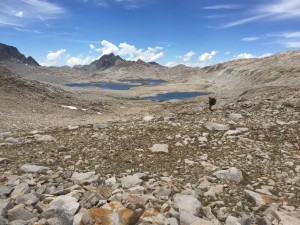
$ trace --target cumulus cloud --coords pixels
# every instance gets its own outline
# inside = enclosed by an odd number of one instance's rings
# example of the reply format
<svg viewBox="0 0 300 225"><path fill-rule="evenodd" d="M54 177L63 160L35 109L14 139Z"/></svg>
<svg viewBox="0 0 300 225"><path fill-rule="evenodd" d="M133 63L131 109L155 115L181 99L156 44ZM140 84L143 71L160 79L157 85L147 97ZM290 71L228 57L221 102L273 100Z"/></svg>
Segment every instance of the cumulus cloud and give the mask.
<svg viewBox="0 0 300 225"><path fill-rule="evenodd" d="M171 61L169 63L168 61L165 65L165 66L170 68L171 67L177 66L178 64L178 63Z"/></svg>
<svg viewBox="0 0 300 225"><path fill-rule="evenodd" d="M247 53L242 53L238 55L234 58L237 59L243 59L256 58L254 55Z"/></svg>
<svg viewBox="0 0 300 225"><path fill-rule="evenodd" d="M91 50L94 50L95 48L96 47L92 44L89 45L89 46Z"/></svg>
<svg viewBox="0 0 300 225"><path fill-rule="evenodd" d="M72 57L67 60L67 65L73 67L71 66L80 65L84 65L89 64L93 61L97 59L94 57L89 57L91 56L86 57L82 57L78 56L80 57Z"/></svg>
<svg viewBox="0 0 300 225"><path fill-rule="evenodd" d="M272 55L272 53L266 53L262 55L257 58L262 58L267 57Z"/></svg>
<svg viewBox="0 0 300 225"><path fill-rule="evenodd" d="M234 58L234 60L237 59L243 59L258 58L262 58L267 57L273 55L270 53L265 53L259 56L256 56L252 54L248 53L242 53L238 55Z"/></svg>
<svg viewBox="0 0 300 225"><path fill-rule="evenodd" d="M207 53L207 52L203 54L200 56L199 55L199 60L202 62L204 62L212 59L218 52L214 50L209 53Z"/></svg>
<svg viewBox="0 0 300 225"><path fill-rule="evenodd" d="M179 57L182 58L183 61L186 62L191 60L191 59L196 53L192 51L189 52L185 54L186 55Z"/></svg>
<svg viewBox="0 0 300 225"><path fill-rule="evenodd" d="M117 55L125 56L126 57L127 55L127 60L132 60L136 61L136 60L140 59L147 62L154 61L164 56L163 48L159 47L160 46L154 47L148 47L146 50L142 49L138 49L133 45L131 45L125 42L121 43L117 46L114 44L106 40L102 40L101 43L103 47L102 48L102 55L113 53Z"/></svg>
<svg viewBox="0 0 300 225"><path fill-rule="evenodd" d="M48 53L47 58L47 60L53 61L51 60L56 60L62 55L66 52L66 49L62 49L55 52L52 52Z"/></svg>

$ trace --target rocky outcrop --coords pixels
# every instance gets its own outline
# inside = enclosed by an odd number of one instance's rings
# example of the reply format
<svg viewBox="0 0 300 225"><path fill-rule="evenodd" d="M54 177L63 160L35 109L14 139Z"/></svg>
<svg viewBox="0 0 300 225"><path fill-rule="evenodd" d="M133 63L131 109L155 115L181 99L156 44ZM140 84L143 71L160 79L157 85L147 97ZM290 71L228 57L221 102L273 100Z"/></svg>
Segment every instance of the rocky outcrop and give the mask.
<svg viewBox="0 0 300 225"><path fill-rule="evenodd" d="M0 61L4 61L6 60L24 64L35 66L39 66L39 64L30 56L26 58L23 54L22 55L16 47L15 47L0 43Z"/></svg>

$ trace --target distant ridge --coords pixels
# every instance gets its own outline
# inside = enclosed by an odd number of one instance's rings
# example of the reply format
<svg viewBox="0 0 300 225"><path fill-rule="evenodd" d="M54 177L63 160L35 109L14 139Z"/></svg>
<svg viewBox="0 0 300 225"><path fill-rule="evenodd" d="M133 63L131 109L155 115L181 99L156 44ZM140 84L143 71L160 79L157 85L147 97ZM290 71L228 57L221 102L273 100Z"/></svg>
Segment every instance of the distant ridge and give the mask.
<svg viewBox="0 0 300 225"><path fill-rule="evenodd" d="M6 60L14 62L35 66L39 66L39 64L30 56L26 58L23 54L22 55L16 47L15 47L0 43L0 61L4 61Z"/></svg>
<svg viewBox="0 0 300 225"><path fill-rule="evenodd" d="M146 63L140 59L136 61L130 61L122 59L121 57L112 53L111 53L107 55L104 55L99 59L92 62L91 64L79 67L77 66L73 67L76 68L91 71L102 71L107 69L114 68L139 67L150 67L148 66L160 67L161 65L155 62Z"/></svg>

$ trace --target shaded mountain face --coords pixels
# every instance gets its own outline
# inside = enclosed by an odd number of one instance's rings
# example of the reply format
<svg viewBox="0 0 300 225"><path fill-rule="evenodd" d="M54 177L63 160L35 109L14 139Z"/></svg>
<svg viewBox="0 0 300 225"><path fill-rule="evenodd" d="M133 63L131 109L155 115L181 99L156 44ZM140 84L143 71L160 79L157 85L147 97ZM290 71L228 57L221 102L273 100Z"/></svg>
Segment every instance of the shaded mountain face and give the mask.
<svg viewBox="0 0 300 225"><path fill-rule="evenodd" d="M6 60L20 63L25 64L36 66L39 66L39 64L30 56L26 58L23 54L20 53L16 47L10 46L0 43L0 61L4 61Z"/></svg>
<svg viewBox="0 0 300 225"><path fill-rule="evenodd" d="M89 65L84 67L87 68L91 67L98 70L104 70L114 66L118 66L126 64L126 60L123 60L120 56L116 56L112 53L108 55L103 55L100 59L93 62Z"/></svg>
<svg viewBox="0 0 300 225"><path fill-rule="evenodd" d="M121 57L117 55L117 56L112 53L111 53L107 55L103 55L100 59L96 60L90 64L89 65L81 66L82 67L75 66L75 68L92 71L97 70L101 70L99 71L105 70L111 68L132 67L147 67L152 66L156 67L160 67L162 66L157 63L153 62L147 63L139 59L136 61L130 61L122 59Z"/></svg>

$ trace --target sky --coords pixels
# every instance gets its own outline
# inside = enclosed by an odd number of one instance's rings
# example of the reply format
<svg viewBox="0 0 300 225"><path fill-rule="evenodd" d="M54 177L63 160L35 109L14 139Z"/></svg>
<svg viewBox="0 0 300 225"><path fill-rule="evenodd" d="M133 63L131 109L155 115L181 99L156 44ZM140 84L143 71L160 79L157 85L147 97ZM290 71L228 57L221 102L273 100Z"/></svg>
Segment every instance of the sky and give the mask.
<svg viewBox="0 0 300 225"><path fill-rule="evenodd" d="M135 61L140 59L146 62L154 61L162 65L170 67L180 64L196 67L201 67L243 58L260 58L284 51L300 49L300 0L157 0L0 0L0 43L17 47L26 56L32 56L40 64L46 66L71 66L88 64L105 54L113 53L120 56L124 59Z"/></svg>

